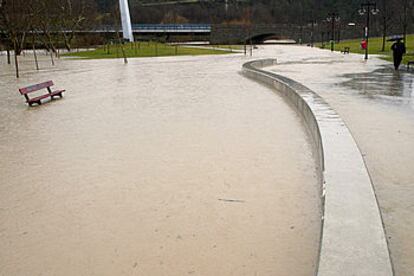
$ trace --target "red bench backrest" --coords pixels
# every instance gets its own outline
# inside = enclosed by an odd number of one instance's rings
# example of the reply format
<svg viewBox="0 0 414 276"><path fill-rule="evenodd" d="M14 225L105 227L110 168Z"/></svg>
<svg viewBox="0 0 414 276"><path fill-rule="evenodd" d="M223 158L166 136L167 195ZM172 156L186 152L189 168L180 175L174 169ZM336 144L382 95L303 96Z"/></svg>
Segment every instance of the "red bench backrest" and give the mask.
<svg viewBox="0 0 414 276"><path fill-rule="evenodd" d="M46 82L45 82L37 84L22 88L19 89L19 92L23 95L36 91L49 87L54 86L53 81L48 81Z"/></svg>

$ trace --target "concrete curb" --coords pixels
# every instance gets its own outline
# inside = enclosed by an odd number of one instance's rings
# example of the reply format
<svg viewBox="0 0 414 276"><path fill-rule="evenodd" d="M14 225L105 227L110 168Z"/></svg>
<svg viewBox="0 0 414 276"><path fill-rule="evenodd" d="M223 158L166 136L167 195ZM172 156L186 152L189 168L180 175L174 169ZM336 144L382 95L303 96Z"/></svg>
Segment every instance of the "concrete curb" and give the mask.
<svg viewBox="0 0 414 276"><path fill-rule="evenodd" d="M383 227L381 216L372 184L361 154L354 139L343 121L335 111L320 97L308 88L288 78L261 69L261 68L277 64L275 59L266 59L249 62L243 65L243 72L246 76L270 85L290 101L297 111L303 118L309 130L316 149L323 189L323 208L322 231L319 260L317 272L318 276L358 275L365 276L389 276L394 274Z"/></svg>

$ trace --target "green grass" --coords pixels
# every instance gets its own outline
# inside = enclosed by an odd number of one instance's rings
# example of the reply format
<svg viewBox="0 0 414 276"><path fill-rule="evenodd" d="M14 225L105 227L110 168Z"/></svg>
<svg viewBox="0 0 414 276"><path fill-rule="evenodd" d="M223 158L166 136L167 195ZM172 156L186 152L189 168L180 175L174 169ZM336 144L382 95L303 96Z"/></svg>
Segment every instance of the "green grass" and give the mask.
<svg viewBox="0 0 414 276"><path fill-rule="evenodd" d="M207 45L207 47L215 48L219 48L233 50L243 50L244 48L244 46L242 45Z"/></svg>
<svg viewBox="0 0 414 276"><path fill-rule="evenodd" d="M123 46L125 53L128 58L143 57L169 56L196 55L208 55L227 54L232 52L230 51L219 50L211 49L199 49L195 47L186 47L169 45L161 43L151 42L139 42L133 43L124 44ZM123 58L121 47L121 45L111 45L106 47L100 47L94 50L88 51L74 52L63 55L87 59L104 59Z"/></svg>
<svg viewBox="0 0 414 276"><path fill-rule="evenodd" d="M369 38L369 54L373 54L382 55L384 60L392 61L392 56L391 45L394 43L386 41L385 50L384 52L381 51L382 47L382 38ZM360 46L361 40L345 40L335 44L335 51L341 51L345 47L350 47L350 52L355 53L364 54L365 52ZM407 63L410 60L414 60L414 35L408 35L406 45L407 49L407 53L404 57L403 63ZM325 43L325 49L330 49L329 43ZM320 43L317 47L321 47Z"/></svg>

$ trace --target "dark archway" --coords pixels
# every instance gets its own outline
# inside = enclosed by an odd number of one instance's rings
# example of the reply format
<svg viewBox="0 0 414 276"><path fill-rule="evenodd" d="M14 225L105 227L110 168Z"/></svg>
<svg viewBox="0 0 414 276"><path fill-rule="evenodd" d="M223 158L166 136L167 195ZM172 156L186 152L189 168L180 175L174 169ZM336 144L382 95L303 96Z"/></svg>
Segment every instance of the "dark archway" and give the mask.
<svg viewBox="0 0 414 276"><path fill-rule="evenodd" d="M274 33L264 33L262 34L258 34L254 35L250 38L248 38L246 42L249 43L250 43L250 39L251 40L253 44L263 44L267 41L275 41L272 43L279 43L276 41L281 41L280 43L286 44L287 43L295 43L297 42L289 37Z"/></svg>

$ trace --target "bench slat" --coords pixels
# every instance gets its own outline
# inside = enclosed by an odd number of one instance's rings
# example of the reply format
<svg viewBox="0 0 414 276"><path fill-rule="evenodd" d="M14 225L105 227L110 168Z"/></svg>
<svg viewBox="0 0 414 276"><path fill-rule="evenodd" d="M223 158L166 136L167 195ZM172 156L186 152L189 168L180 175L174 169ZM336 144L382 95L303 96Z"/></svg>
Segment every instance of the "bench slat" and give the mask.
<svg viewBox="0 0 414 276"><path fill-rule="evenodd" d="M28 103L32 103L37 102L42 99L44 99L50 97L50 94L44 94L46 95L37 96L39 97L31 98L28 102Z"/></svg>
<svg viewBox="0 0 414 276"><path fill-rule="evenodd" d="M22 88L19 89L20 93L23 95L33 92L49 87L54 86L53 81L48 81L46 82L45 82L37 84Z"/></svg>

